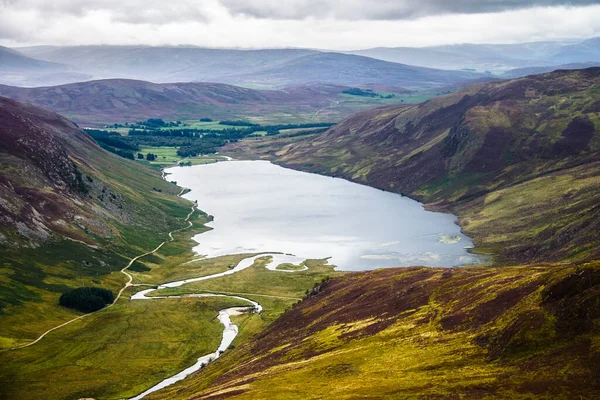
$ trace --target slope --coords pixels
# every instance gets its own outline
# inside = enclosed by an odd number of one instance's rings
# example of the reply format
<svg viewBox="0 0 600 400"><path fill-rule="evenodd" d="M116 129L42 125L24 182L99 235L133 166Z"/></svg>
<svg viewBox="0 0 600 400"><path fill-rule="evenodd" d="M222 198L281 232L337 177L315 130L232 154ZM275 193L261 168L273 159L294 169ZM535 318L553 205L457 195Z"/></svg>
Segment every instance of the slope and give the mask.
<svg viewBox="0 0 600 400"><path fill-rule="evenodd" d="M157 172L111 154L99 148L91 138L70 121L50 111L0 98L0 260L3 272L0 282L0 347L8 347L31 340L45 330L78 314L58 306L58 296L67 289L91 284L117 291L124 285L124 277L118 272L126 263L127 258L145 251L163 241L169 231L184 225L183 219L189 211L190 204L176 196L180 188L163 180Z"/></svg>
<svg viewBox="0 0 600 400"><path fill-rule="evenodd" d="M325 398L346 399L450 399L465 398L491 399L572 398L591 399L599 397L600 352L598 347L600 311L600 264L596 262L584 265L541 265L520 267L439 269L423 268L388 269L344 276L324 283L263 332L188 381L159 392L149 399L321 399Z"/></svg>
<svg viewBox="0 0 600 400"><path fill-rule="evenodd" d="M343 177L379 188L409 195L426 203L432 208L458 213L463 229L474 239L479 251L497 255L497 261L506 263L590 258L600 256L598 199L600 175L600 120L598 115L600 100L600 67L585 70L563 71L497 83L471 86L461 91L414 106L395 106L358 113L318 137L282 146L254 146L260 156L294 168ZM240 144L229 147L231 151L241 148Z"/></svg>

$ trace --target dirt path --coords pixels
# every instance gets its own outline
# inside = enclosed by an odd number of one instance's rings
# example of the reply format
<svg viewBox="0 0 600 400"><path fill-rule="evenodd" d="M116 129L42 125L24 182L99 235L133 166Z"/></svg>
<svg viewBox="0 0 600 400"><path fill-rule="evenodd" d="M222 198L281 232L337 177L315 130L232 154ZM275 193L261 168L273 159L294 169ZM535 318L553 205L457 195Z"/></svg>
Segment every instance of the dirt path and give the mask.
<svg viewBox="0 0 600 400"><path fill-rule="evenodd" d="M327 109L334 108L340 104L340 101L336 101L331 103L327 106L323 108L322 108L317 111L312 115L311 120L315 120L313 119L322 111Z"/></svg>
<svg viewBox="0 0 600 400"><path fill-rule="evenodd" d="M127 271L135 261L141 258L154 253L167 243L174 241L173 234L190 228L193 224L189 219L196 210L196 203L191 208L190 212L186 217L184 221L188 223L188 226L172 231L168 233L169 239L164 241L153 250L132 258L126 266L119 271L126 276L128 280L118 293L113 302L109 305L97 311L81 315L45 331L36 339L29 343L1 350L0 352L5 351L15 350L31 346L37 343L50 333L74 322L84 318L106 310L115 305L126 289L134 285L132 284L133 278ZM185 192L185 187L179 194L178 197Z"/></svg>

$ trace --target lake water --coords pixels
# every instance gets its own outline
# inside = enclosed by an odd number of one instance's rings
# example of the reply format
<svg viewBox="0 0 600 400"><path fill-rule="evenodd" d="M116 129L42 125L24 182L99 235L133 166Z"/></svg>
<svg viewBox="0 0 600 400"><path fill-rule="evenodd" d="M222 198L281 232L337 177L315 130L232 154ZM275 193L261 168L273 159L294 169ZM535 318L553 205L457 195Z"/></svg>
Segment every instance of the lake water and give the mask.
<svg viewBox="0 0 600 400"><path fill-rule="evenodd" d="M198 201L198 208L215 217L209 225L213 230L193 237L199 243L194 249L197 254L208 257L242 253L275 252L286 254L276 258L274 263L289 262L298 264L307 259L329 258L329 263L337 266L339 270L366 270L379 268L417 265L450 267L480 262L479 258L466 250L473 247L472 241L461 233L453 215L425 211L420 203L402 196L339 179L286 169L266 161L230 161L190 167L176 167L166 170L171 175L166 178L192 190L183 197Z"/></svg>

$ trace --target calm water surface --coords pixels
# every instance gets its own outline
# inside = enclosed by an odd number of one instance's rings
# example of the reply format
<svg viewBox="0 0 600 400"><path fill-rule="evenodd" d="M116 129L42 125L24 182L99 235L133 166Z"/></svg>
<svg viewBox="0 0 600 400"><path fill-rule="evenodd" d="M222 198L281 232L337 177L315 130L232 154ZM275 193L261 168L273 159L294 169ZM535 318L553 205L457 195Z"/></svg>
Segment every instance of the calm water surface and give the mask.
<svg viewBox="0 0 600 400"><path fill-rule="evenodd" d="M286 169L264 161L232 161L189 167L168 168L169 179L192 190L183 197L197 201L199 208L214 217L214 221L209 224L214 230L195 236L198 245L193 249L201 256L212 257L230 254L265 252L279 252L289 255L280 257L276 262L293 262L298 264L307 259L329 258L329 263L335 265L341 270L365 270L386 267L419 265L432 266L453 266L477 263L480 259L466 250L473 246L471 240L461 233L453 215L425 211L421 204L411 199L340 179Z"/></svg>

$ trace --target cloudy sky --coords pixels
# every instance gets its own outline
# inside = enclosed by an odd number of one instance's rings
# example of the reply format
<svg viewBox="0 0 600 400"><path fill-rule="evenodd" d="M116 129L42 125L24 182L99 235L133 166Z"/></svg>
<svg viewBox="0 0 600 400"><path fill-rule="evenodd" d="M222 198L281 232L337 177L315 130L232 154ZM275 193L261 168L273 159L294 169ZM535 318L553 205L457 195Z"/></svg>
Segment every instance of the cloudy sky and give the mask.
<svg viewBox="0 0 600 400"><path fill-rule="evenodd" d="M285 47L303 47L346 50L382 46L417 46L458 43L505 43L600 36L600 1L576 0L567 1L541 0L520 1L512 0L165 0L0 0L0 44L10 46L46 44L74 45L83 44L131 44L170 45L187 44L212 47L262 48Z"/></svg>

